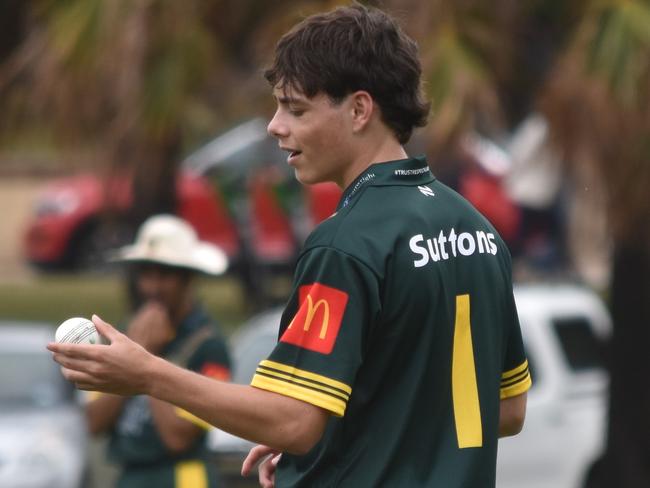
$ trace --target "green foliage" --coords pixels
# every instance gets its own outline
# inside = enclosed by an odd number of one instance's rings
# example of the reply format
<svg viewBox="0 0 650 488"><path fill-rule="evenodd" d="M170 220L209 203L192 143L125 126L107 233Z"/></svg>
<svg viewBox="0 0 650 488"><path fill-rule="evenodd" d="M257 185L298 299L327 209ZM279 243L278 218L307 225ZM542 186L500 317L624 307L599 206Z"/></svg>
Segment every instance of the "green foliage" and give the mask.
<svg viewBox="0 0 650 488"><path fill-rule="evenodd" d="M626 2L611 1L602 6L598 5L592 14L597 25L596 32L589 44L587 58L587 72L605 80L612 92L622 104L629 107L638 102L642 89L646 94L649 86L641 81L649 82L648 73L650 62L650 7L647 3L630 1Z"/></svg>
<svg viewBox="0 0 650 488"><path fill-rule="evenodd" d="M647 188L650 183L650 166L647 162L650 155L647 142L650 138L650 89L650 4L644 0L592 0L586 4L584 13L575 29L575 35L562 53L545 89L544 111L549 119L556 140L564 150L568 161L595 169L606 187L610 220L615 239L636 241L650 237L647 224L650 218L650 207L647 203Z"/></svg>
<svg viewBox="0 0 650 488"><path fill-rule="evenodd" d="M109 163L113 158L134 159L146 152L157 153L175 143L175 139L195 111L186 108L203 96L208 76L220 68L219 58L215 56L215 39L203 19L202 2L195 0L180 2L157 0L135 2L128 0L40 0L32 3L31 25L23 42L6 63L0 65L0 108L4 108L7 121L0 130L14 134L31 130L34 124L47 125L58 140L74 147L83 141L94 140Z"/></svg>
<svg viewBox="0 0 650 488"><path fill-rule="evenodd" d="M102 0L87 0L79 1L69 0L64 2L50 2L45 6L43 14L50 19L46 22L49 27L48 34L51 44L51 48L63 61L66 68L70 70L83 72L95 63L102 41L105 36L102 19L106 14Z"/></svg>
<svg viewBox="0 0 650 488"><path fill-rule="evenodd" d="M0 67L0 143L38 140L77 147L94 145L107 162L136 167L139 174L170 175L181 155L172 151L180 147L184 152L237 120L268 113L271 105L268 89L259 73L281 34L303 16L349 2L334 0L219 0L215 2L155 0L36 0L22 4L28 20L23 41ZM434 107L429 126L430 152L453 145L466 130L477 129L498 137L529 111L537 109L540 96L557 138L568 154L588 154L592 165L600 165L607 181L615 181L605 167L615 154L627 179L650 132L647 115L650 105L650 5L647 0L533 0L528 2L465 0L454 2L441 1L386 0L365 2L392 11L420 45L425 85ZM170 190L167 180L152 184L151 193ZM636 214L638 203L626 203L627 195L636 195L636 189L619 199ZM616 182L616 188L626 188L626 182ZM147 195L152 202L166 200Z"/></svg>

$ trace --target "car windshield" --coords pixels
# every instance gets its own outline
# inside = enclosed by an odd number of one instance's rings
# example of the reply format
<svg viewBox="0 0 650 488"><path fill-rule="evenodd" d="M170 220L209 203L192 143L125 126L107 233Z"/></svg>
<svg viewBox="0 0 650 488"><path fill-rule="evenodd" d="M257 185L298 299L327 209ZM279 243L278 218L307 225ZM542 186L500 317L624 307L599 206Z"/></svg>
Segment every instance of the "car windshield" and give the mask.
<svg viewBox="0 0 650 488"><path fill-rule="evenodd" d="M0 351L0 405L4 408L41 408L49 407L63 402L69 398L70 389L49 355L38 352L22 352Z"/></svg>
<svg viewBox="0 0 650 488"><path fill-rule="evenodd" d="M573 370L580 371L604 367L602 343L595 334L588 318L579 316L574 317L569 317L557 318L553 321L553 325L569 365Z"/></svg>

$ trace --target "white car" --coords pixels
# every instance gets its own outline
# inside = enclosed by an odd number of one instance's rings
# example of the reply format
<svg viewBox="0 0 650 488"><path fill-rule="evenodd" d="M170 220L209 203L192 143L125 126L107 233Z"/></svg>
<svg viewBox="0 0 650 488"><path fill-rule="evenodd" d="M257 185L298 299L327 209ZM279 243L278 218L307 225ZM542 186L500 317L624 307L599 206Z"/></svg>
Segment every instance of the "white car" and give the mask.
<svg viewBox="0 0 650 488"><path fill-rule="evenodd" d="M515 296L533 379L533 386L528 394L528 406L524 430L518 436L500 440L497 468L497 488L580 488L585 474L591 463L603 449L608 379L602 360L602 347L611 332L611 323L607 310L596 294L585 288L573 285L517 285ZM254 317L231 337L231 350L234 364L233 379L235 383L249 383L260 360L266 358L276 343L281 310L274 309ZM215 453L225 479L237 486L256 486L253 477L247 485L238 475L242 458L254 444L215 429L209 437L209 444Z"/></svg>
<svg viewBox="0 0 650 488"><path fill-rule="evenodd" d="M582 488L587 469L604 448L606 424L608 377L603 364L603 348L611 332L611 320L607 310L598 296L586 288L570 285L549 285L518 286L515 290L515 296L534 385L529 392L525 427L518 436L502 439L499 444L497 471L497 487L502 488Z"/></svg>
<svg viewBox="0 0 650 488"><path fill-rule="evenodd" d="M0 488L81 488L86 486L85 475L87 471L87 437L84 417L72 385L63 379L58 366L44 346L54 338L54 329L49 326L29 323L0 321Z"/></svg>

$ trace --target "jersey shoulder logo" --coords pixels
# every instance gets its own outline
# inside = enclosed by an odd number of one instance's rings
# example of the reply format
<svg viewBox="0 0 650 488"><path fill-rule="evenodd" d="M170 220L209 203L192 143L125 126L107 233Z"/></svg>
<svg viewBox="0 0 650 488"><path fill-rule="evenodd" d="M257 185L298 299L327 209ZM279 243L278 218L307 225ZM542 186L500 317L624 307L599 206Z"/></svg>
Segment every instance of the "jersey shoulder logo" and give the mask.
<svg viewBox="0 0 650 488"><path fill-rule="evenodd" d="M423 186L418 186L418 189L423 195L432 197L436 195L435 194L429 187L422 185Z"/></svg>
<svg viewBox="0 0 650 488"><path fill-rule="evenodd" d="M299 287L299 306L298 311L281 337L280 342L290 343L300 347L324 354L330 354L333 349L342 321L348 299L348 294L341 290L318 283L308 284Z"/></svg>

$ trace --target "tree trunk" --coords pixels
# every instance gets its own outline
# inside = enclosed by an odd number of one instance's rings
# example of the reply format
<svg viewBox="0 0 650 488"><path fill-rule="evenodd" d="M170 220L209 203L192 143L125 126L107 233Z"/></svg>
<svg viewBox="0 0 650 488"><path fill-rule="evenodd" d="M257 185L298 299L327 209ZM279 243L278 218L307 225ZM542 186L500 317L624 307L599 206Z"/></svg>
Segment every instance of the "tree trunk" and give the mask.
<svg viewBox="0 0 650 488"><path fill-rule="evenodd" d="M176 183L178 174L180 151L180 132L176 131L167 140L165 144L150 144L147 150L140 148L136 152L139 156L134 166L134 176L132 181L133 205L127 217L126 224L132 237L135 238L138 229L146 219L154 215L163 213L176 214L178 207L178 199ZM126 276L126 291L130 308L135 311L142 304L142 298L139 294L135 280L135 271L133 267L129 267Z"/></svg>
<svg viewBox="0 0 650 488"><path fill-rule="evenodd" d="M0 3L0 63L4 62L12 53L23 39L25 32L27 13L29 7L26 2L18 0L3 0Z"/></svg>
<svg viewBox="0 0 650 488"><path fill-rule="evenodd" d="M133 183L133 207L131 211L131 222L135 229L150 216L161 213L175 213L177 207L176 180L179 162L179 147L180 141L178 137L172 137L163 145L150 145L148 150L140 151L139 161L136 162Z"/></svg>
<svg viewBox="0 0 650 488"><path fill-rule="evenodd" d="M650 488L650 390L648 383L650 368L649 354L650 342L650 245L646 239L640 238L635 242L618 242L615 246L611 292L611 308L614 324L614 328L609 357L610 382L609 426L605 453L593 466L586 482L586 488Z"/></svg>

